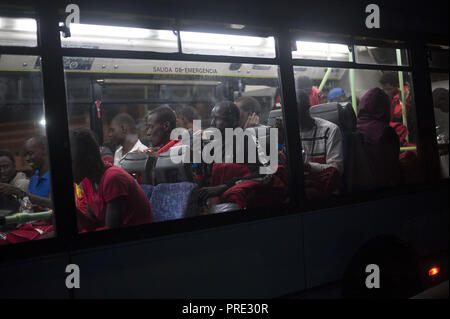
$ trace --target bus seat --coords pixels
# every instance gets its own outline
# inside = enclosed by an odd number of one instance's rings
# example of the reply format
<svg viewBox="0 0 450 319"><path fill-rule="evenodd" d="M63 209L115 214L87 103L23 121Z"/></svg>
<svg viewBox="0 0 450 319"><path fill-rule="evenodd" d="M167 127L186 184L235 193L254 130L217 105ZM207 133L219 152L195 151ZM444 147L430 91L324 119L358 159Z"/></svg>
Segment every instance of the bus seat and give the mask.
<svg viewBox="0 0 450 319"><path fill-rule="evenodd" d="M337 125L341 129L342 133L353 132L356 130L356 116L351 103L345 102L332 102L330 103L316 105L310 108L310 115L313 117L317 117L331 122Z"/></svg>
<svg viewBox="0 0 450 319"><path fill-rule="evenodd" d="M194 182L194 177L192 169L192 163L183 163L183 152L190 152L189 146L185 145L178 145L173 147L168 151L160 154L156 162L153 172L154 179L155 185L162 183Z"/></svg>
<svg viewBox="0 0 450 319"><path fill-rule="evenodd" d="M278 109L270 111L268 120L267 125L271 127L274 127L276 118L282 117L282 109Z"/></svg>
<svg viewBox="0 0 450 319"><path fill-rule="evenodd" d="M152 175L152 170L155 161L155 157L149 156L149 152L132 152L126 154L124 158L119 161L119 166L128 172L137 179L139 183L144 184L152 184L153 180Z"/></svg>
<svg viewBox="0 0 450 319"><path fill-rule="evenodd" d="M140 185L143 190L145 194L148 199L149 201L150 199L154 189L154 186L149 184L142 184Z"/></svg>
<svg viewBox="0 0 450 319"><path fill-rule="evenodd" d="M197 185L189 182L181 182L179 183L161 183L154 187L150 200L150 204L154 215L155 222L184 218L191 216L196 213L196 191Z"/></svg>

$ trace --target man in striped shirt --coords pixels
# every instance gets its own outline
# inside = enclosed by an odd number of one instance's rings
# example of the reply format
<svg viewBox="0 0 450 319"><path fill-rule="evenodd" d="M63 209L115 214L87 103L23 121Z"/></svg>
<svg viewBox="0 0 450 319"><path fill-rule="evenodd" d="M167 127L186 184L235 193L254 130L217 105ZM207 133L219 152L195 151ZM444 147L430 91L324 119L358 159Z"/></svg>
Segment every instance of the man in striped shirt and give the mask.
<svg viewBox="0 0 450 319"><path fill-rule="evenodd" d="M309 112L310 104L308 95L301 90L298 96L298 109L303 153L304 169L305 173L320 173L328 169L336 170L339 176L343 174L343 149L342 136L339 127L333 123L319 118L312 118Z"/></svg>

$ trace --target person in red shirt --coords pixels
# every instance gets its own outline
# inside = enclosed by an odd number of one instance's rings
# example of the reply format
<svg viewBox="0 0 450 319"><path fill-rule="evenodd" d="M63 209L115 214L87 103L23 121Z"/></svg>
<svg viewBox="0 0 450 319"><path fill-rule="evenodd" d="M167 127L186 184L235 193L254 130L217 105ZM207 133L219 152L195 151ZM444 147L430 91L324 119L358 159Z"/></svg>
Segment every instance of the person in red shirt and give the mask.
<svg viewBox="0 0 450 319"><path fill-rule="evenodd" d="M403 124L403 114L401 100L401 93L399 87L399 80L397 72L384 72L379 81L383 90L388 96L390 100L390 125L396 132L400 139L401 146L409 146L405 136L409 133L409 139L414 141L414 122L412 119L412 98L410 94L410 86L408 82L405 82L404 90L405 92L405 104L407 116L408 129Z"/></svg>
<svg viewBox="0 0 450 319"><path fill-rule="evenodd" d="M310 100L310 106L312 107L320 104L319 96L319 92L321 92L315 87L314 87L312 82L310 78L306 76L299 76L297 80L297 89L298 91L302 91L308 95ZM299 92L296 93L299 94Z"/></svg>
<svg viewBox="0 0 450 319"><path fill-rule="evenodd" d="M91 131L86 129L81 129L71 132L72 169L75 183L80 184L82 188L87 207L87 212L85 215L77 209L77 217L79 230L83 229L89 231L99 229L109 229L144 224L153 222L153 216L149 201L141 188L134 178L122 168L103 161L100 154L98 145Z"/></svg>

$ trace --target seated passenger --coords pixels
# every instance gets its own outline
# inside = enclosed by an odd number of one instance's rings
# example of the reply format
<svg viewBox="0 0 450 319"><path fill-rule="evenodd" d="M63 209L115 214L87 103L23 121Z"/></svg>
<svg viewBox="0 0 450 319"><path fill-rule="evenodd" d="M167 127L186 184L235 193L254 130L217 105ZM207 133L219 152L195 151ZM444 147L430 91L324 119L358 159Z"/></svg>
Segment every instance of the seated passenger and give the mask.
<svg viewBox="0 0 450 319"><path fill-rule="evenodd" d="M140 151L144 151L148 148L139 140L137 133L135 120L127 113L121 113L116 115L111 122L108 133L108 137L112 143L119 146L116 150L114 156L114 165L119 165L120 160L124 158L128 153L133 152Z"/></svg>
<svg viewBox="0 0 450 319"><path fill-rule="evenodd" d="M151 144L149 151L154 151L158 153L162 153L167 151L173 146L180 142L180 139L172 140L171 141L170 137L172 130L176 128L176 116L174 111L170 107L166 106L160 106L149 112L146 119L147 129L147 135Z"/></svg>
<svg viewBox="0 0 450 319"><path fill-rule="evenodd" d="M50 197L50 182L49 167L47 153L47 141L45 136L38 135L27 140L24 146L25 157L27 162L35 173L34 174L29 183L27 190L25 191L20 188L12 185L3 184L1 193L10 194L17 196L19 198L28 197L33 205L36 205L38 210L52 207Z"/></svg>
<svg viewBox="0 0 450 319"><path fill-rule="evenodd" d="M0 150L0 183L4 183L9 184L18 188L25 192L28 188L29 180L23 172L17 172L15 164L15 160L13 156L9 151L5 150Z"/></svg>
<svg viewBox="0 0 450 319"><path fill-rule="evenodd" d="M297 80L297 91L302 91L308 95L309 97L310 107L320 104L319 96L319 92L321 92L315 87L314 87L312 82L310 78L306 76L299 76Z"/></svg>
<svg viewBox="0 0 450 319"><path fill-rule="evenodd" d="M328 102L345 102L348 100L344 91L342 88L333 88L328 94Z"/></svg>
<svg viewBox="0 0 450 319"><path fill-rule="evenodd" d="M190 133L192 136L193 130L193 120L199 120L200 116L196 109L190 106L182 106L177 109L176 116L176 127L183 128L187 129Z"/></svg>
<svg viewBox="0 0 450 319"><path fill-rule="evenodd" d="M199 190L199 198L202 203L213 197L218 197L218 203L232 202L237 204L242 208L254 207L275 204L283 204L287 199L287 170L282 166L278 166L275 174L262 176L259 173L259 164L255 163L248 163L247 154L244 154L244 163L235 163L235 158L229 158L237 154L234 150L233 154L225 154L226 145L225 136L225 129L230 128L234 129L239 127L240 117L240 111L234 103L228 101L224 101L213 107L211 125L219 130L222 135L222 163L212 163L210 183L208 187L204 187ZM244 152L248 148L244 145Z"/></svg>
<svg viewBox="0 0 450 319"><path fill-rule="evenodd" d="M377 184L380 187L396 186L400 180L399 147L399 139L395 132L389 124L391 118L389 97L379 88L375 88L368 91L362 98L358 106L357 125L357 131L363 135L369 158L370 158Z"/></svg>
<svg viewBox="0 0 450 319"><path fill-rule="evenodd" d="M238 108L240 112L240 127L244 129L244 130L249 127L259 126L259 117L261 113L261 106L259 102L255 98L248 96L244 96L237 99L235 103Z"/></svg>
<svg viewBox="0 0 450 319"><path fill-rule="evenodd" d="M145 194L139 185L133 177L120 167L112 165L103 161L101 157L98 144L89 130L83 129L71 132L71 147L73 174L75 183L79 184L81 183L84 199L87 205L87 215L77 210L77 215L79 230L85 229L89 231L101 228L109 229L149 223L153 221L153 214L148 200Z"/></svg>
<svg viewBox="0 0 450 319"><path fill-rule="evenodd" d="M330 122L320 118L312 118L309 112L310 107L308 98L305 93L301 92L298 96L298 109L300 128L301 132L302 146L306 156L305 167L306 172L314 173L319 172L331 167L335 168L338 173L342 174L343 169L342 138L340 130L338 126Z"/></svg>
<svg viewBox="0 0 450 319"><path fill-rule="evenodd" d="M304 156L305 185L307 193L307 197L310 199L323 197L337 191L339 183L339 179L343 172L343 151L342 136L338 126L324 119L311 117L309 110L310 108L310 102L308 96L304 91L299 91L297 103L300 127L300 131Z"/></svg>
<svg viewBox="0 0 450 319"><path fill-rule="evenodd" d="M15 187L24 192L28 189L29 180L23 172L17 172L13 155L9 151L5 150L0 150L0 209L10 210L15 211L19 211L20 203L17 196L10 193L6 190L11 186Z"/></svg>

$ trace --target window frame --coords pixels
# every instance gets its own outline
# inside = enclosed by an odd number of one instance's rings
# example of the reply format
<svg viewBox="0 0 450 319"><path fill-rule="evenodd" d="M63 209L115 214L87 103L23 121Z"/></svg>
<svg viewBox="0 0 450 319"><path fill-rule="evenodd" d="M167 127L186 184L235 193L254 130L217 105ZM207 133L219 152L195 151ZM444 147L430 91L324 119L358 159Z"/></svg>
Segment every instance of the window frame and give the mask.
<svg viewBox="0 0 450 319"><path fill-rule="evenodd" d="M425 37L403 39L409 55L409 66L394 66L356 63L354 58L352 62L346 62L300 59L292 59L290 42L297 39L286 26L281 26L274 30L272 35L275 40L275 58L269 58L205 55L180 53L181 46L178 53L160 53L141 51L62 48L57 27L60 16L56 8L48 3L37 8L36 18L38 26L38 43L36 47L14 47L0 46L0 54L29 55L41 56L41 69L45 101L44 110L48 125L46 126L49 149L49 154L53 200L55 212L55 228L58 234L53 238L40 241L34 241L0 247L0 261L33 257L47 254L69 252L73 250L146 239L225 226L237 223L254 222L259 220L307 212L318 209L336 207L388 197L410 194L414 192L431 191L441 185L442 181L431 178L425 184L402 186L389 190L376 190L369 193L359 194L357 200L351 195L341 197L332 203L320 207L305 201L303 173L303 168L299 161L301 150L301 143L297 118L295 84L293 73L294 66L387 70L411 72L413 78L416 103L432 102L430 81L420 80L421 74L431 71L428 67L425 51ZM299 194L285 210L279 211L271 207L244 210L223 214L195 217L98 232L85 233L79 236L76 224L75 205L72 182L71 159L69 144L69 133L63 62L63 56L98 57L133 59L149 59L211 62L269 64L278 66L281 97L284 105L283 112L290 173L290 185L292 193ZM433 135L421 130L429 128L429 119L433 111L424 109L423 114L429 113L424 120L418 118L418 135L422 141L417 150L430 151L422 145L433 140ZM379 45L379 43L351 38L350 45L362 44ZM425 159L439 161L437 153L424 153ZM425 88L426 94L417 94L420 88ZM246 34L237 32L231 34ZM434 172L427 172L432 176Z"/></svg>

